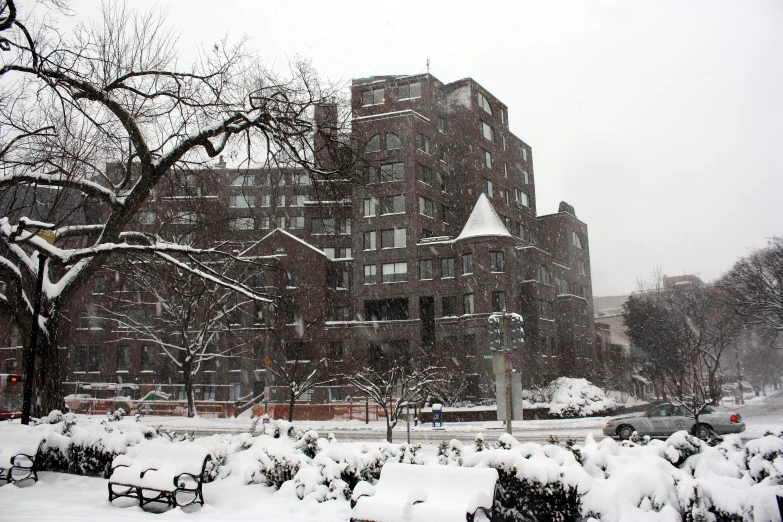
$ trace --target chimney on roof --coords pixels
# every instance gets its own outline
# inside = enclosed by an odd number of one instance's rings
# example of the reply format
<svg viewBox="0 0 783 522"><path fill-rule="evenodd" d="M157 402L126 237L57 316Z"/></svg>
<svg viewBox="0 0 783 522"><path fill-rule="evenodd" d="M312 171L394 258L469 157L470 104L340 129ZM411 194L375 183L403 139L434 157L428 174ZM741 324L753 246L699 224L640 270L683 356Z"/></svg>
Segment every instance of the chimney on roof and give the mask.
<svg viewBox="0 0 783 522"><path fill-rule="evenodd" d="M218 163L217 161L216 167L222 169L226 168L226 164L224 160L224 156L220 154L219 158Z"/></svg>
<svg viewBox="0 0 783 522"><path fill-rule="evenodd" d="M564 201L560 201L559 208L558 212L563 212L568 213L576 217L575 211L573 206Z"/></svg>

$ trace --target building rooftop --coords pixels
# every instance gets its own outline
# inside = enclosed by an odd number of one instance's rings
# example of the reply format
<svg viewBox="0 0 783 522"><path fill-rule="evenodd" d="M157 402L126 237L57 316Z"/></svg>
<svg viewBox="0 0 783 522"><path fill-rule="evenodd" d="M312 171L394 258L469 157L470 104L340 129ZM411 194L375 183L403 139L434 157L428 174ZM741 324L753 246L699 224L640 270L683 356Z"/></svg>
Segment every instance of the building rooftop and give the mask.
<svg viewBox="0 0 783 522"><path fill-rule="evenodd" d="M512 237L486 195L482 193L475 205L465 225L460 234L456 239L459 240L473 237L492 236L503 236Z"/></svg>

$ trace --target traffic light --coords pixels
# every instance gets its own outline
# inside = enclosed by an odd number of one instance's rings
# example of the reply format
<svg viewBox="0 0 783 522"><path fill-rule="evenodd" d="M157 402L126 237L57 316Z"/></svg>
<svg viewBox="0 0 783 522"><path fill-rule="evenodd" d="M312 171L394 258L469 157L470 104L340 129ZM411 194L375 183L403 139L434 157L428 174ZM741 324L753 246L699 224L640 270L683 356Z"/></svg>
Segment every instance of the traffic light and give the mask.
<svg viewBox="0 0 783 522"><path fill-rule="evenodd" d="M9 377L9 381L10 383L14 383L21 382L20 376L17 374L10 374Z"/></svg>

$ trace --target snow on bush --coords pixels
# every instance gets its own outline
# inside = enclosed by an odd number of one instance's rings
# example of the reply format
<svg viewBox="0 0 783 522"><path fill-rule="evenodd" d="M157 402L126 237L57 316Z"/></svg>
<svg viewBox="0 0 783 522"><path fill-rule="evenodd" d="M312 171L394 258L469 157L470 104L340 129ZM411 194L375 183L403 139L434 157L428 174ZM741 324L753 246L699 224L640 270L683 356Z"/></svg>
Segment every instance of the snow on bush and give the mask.
<svg viewBox="0 0 783 522"><path fill-rule="evenodd" d="M559 418L570 418L590 416L605 415L618 407L615 400L607 397L601 389L593 385L585 379L559 377L551 382L540 394L534 394L533 398L541 403L545 403L549 407L550 415Z"/></svg>

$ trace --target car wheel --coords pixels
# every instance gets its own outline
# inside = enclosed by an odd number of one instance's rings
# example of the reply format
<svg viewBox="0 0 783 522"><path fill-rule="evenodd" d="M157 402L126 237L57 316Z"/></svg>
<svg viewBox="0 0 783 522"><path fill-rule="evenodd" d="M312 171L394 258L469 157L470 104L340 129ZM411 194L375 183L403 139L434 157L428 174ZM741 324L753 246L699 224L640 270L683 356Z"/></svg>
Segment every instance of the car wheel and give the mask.
<svg viewBox="0 0 783 522"><path fill-rule="evenodd" d="M629 439L632 435L634 431L633 427L628 425L623 425L618 428L617 433L621 440L625 440Z"/></svg>
<svg viewBox="0 0 783 522"><path fill-rule="evenodd" d="M698 438L702 440L706 440L712 435L712 430L710 426L705 424L700 424L694 428L694 435Z"/></svg>

